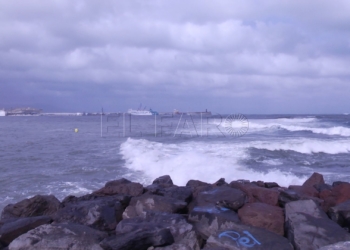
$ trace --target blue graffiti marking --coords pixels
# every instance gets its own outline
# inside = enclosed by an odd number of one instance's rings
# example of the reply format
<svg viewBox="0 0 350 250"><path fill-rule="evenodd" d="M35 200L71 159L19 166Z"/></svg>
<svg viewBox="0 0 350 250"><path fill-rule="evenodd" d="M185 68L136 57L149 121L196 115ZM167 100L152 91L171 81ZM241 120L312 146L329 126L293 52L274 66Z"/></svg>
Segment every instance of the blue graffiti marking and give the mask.
<svg viewBox="0 0 350 250"><path fill-rule="evenodd" d="M238 232L234 231L226 231L219 234L219 238L223 237L227 237L235 241L238 247L241 246L250 248L257 244L260 245L262 244L248 231L243 231L243 234L247 235L247 237L243 236L242 238L241 236Z"/></svg>

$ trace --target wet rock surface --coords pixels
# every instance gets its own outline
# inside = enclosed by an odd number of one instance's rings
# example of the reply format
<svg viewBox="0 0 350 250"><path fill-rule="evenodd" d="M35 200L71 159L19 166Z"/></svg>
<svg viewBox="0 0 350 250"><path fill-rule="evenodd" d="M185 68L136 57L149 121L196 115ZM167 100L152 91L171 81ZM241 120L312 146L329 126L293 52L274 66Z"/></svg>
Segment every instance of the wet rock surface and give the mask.
<svg viewBox="0 0 350 250"><path fill-rule="evenodd" d="M54 217L54 223L72 222L93 227L93 228L104 231L109 231L114 230L117 224L122 218L122 214L124 209L121 203L113 198L108 197L106 198L100 198L92 200L80 201L68 203L65 207L57 211Z"/></svg>
<svg viewBox="0 0 350 250"><path fill-rule="evenodd" d="M233 224L229 230L220 231L210 236L206 243L206 249L230 249L239 250L243 249L276 250L293 250L292 244L285 238L281 236L266 230L260 228L252 227L240 224Z"/></svg>
<svg viewBox="0 0 350 250"><path fill-rule="evenodd" d="M227 208L217 207L213 205L207 205L205 206L198 206L193 209L189 215L189 221L194 224L195 229L198 234L202 239L207 240L209 236L216 233L217 231L231 228L234 223L239 223L240 221L239 217L238 217L237 213Z"/></svg>
<svg viewBox="0 0 350 250"><path fill-rule="evenodd" d="M3 210L1 214L1 219L13 218L28 217L40 216L47 215L54 215L61 206L60 202L55 196L51 195L37 195L29 199L25 199L15 204L10 204L6 206Z"/></svg>
<svg viewBox="0 0 350 250"><path fill-rule="evenodd" d="M286 235L296 249L306 250L307 249L318 249L324 246L343 241L350 240L350 235L346 231L333 221L329 219L325 212L312 200L301 200L288 203L285 208Z"/></svg>
<svg viewBox="0 0 350 250"><path fill-rule="evenodd" d="M281 187L273 182L238 180L227 183L227 178L222 178L212 184L192 179L184 186L175 185L168 174L155 179L151 185L146 186L124 179L107 182L105 186L94 192L80 197L68 196L61 202L52 195L40 195L6 206L2 212L0 222L0 249L49 249L71 250L80 249L141 249L152 250L247 249L324 249L349 249L350 235L350 184L345 182L337 182L330 185L325 183L322 175L314 173L302 186Z"/></svg>
<svg viewBox="0 0 350 250"><path fill-rule="evenodd" d="M21 218L13 220L8 220L8 222L3 224L0 228L0 241L3 245L7 245L11 243L14 239L23 234L35 228L45 224L49 224L52 222L52 218L48 216L40 216L36 217L33 217Z"/></svg>
<svg viewBox="0 0 350 250"><path fill-rule="evenodd" d="M238 212L239 217L242 223L256 227L262 228L283 236L284 234L284 212L282 208L276 206L272 206L264 203L246 203Z"/></svg>
<svg viewBox="0 0 350 250"><path fill-rule="evenodd" d="M247 196L247 202L253 203L254 202L260 202L275 206L279 204L278 203L279 191L278 191L274 189L267 188L250 183L238 182L239 181L234 181L230 183L231 188L232 187L238 189L244 192Z"/></svg>
<svg viewBox="0 0 350 250"><path fill-rule="evenodd" d="M58 224L54 225L43 225L36 228L20 236L10 243L9 250L32 250L43 249L47 250L68 249L76 250L81 249L85 249L102 250L99 244L107 235L106 233L100 232L89 227L81 225L75 224Z"/></svg>

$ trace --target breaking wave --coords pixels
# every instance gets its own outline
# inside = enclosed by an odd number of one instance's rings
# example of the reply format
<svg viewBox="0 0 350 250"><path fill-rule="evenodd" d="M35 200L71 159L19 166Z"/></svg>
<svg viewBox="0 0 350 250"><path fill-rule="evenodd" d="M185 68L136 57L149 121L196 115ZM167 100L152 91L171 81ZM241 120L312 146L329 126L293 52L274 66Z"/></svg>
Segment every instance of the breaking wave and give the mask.
<svg viewBox="0 0 350 250"><path fill-rule="evenodd" d="M240 164L240 160L250 157L246 153L246 146L232 143L228 144L217 142L210 143L200 142L188 142L176 144L167 144L149 141L145 139L129 139L121 144L120 151L125 162L125 167L135 171L140 171L148 177L147 185L154 179L163 175L170 175L176 185L185 185L189 179L201 180L212 183L223 177L229 182L235 180L241 179L269 181L277 181L280 185L285 186L302 183L306 180L288 172L283 172L277 169L265 171L257 171Z"/></svg>

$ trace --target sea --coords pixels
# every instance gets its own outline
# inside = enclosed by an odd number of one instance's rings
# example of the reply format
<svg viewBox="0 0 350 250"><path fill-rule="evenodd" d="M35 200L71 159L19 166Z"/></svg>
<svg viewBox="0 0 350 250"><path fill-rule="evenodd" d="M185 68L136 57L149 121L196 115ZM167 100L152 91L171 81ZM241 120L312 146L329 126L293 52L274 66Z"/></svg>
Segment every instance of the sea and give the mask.
<svg viewBox="0 0 350 250"><path fill-rule="evenodd" d="M175 185L185 185L190 178L212 183L223 177L228 182L235 180L243 180L276 182L281 186L285 186L302 184L313 172L321 173L329 184L335 181L350 181L350 116L346 114L336 115L264 115L222 114L216 113L210 116L206 115L166 114L155 116L131 116L127 114L114 114L99 116L0 116L0 212L7 204L14 203L37 194L54 195L60 200L69 195L81 196L103 187L107 181L124 178L147 185L159 176L170 175Z"/></svg>

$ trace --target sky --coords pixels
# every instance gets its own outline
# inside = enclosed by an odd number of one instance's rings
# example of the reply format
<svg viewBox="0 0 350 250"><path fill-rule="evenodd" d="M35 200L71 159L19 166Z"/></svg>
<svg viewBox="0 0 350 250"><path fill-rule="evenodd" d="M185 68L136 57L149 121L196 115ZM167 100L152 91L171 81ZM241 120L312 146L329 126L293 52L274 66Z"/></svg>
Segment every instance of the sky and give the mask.
<svg viewBox="0 0 350 250"><path fill-rule="evenodd" d="M102 106L106 112L124 112L129 108L144 107L159 111L202 111L206 109L217 113L272 114L282 113L295 114L350 113L350 1L346 0L258 0L193 0L189 1L169 0L26 0L0 0L0 108L23 107L41 108L46 112L99 112Z"/></svg>

